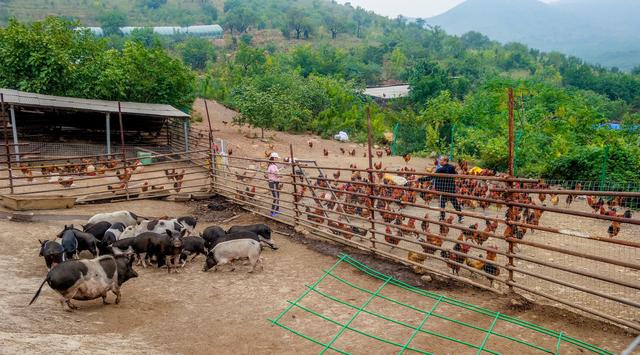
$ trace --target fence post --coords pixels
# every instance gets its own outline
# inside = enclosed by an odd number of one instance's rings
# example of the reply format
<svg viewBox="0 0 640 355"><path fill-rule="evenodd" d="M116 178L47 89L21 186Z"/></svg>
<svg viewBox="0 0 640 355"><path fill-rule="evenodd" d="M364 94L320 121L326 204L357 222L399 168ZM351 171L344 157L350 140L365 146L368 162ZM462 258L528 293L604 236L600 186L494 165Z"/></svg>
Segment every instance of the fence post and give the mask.
<svg viewBox="0 0 640 355"><path fill-rule="evenodd" d="M290 144L290 161L292 172L292 180L294 196L293 199L293 203L295 211L294 226L294 228L298 226L299 224L299 218L300 214L298 202L296 201L297 191L297 182L294 157L293 148L292 144Z"/></svg>
<svg viewBox="0 0 640 355"><path fill-rule="evenodd" d="M121 102L119 100L118 102L118 106L119 124L121 143L121 151L123 166L123 168L126 173L127 164L125 146L124 132L121 106ZM125 187L126 197L129 201L128 181L124 181Z"/></svg>
<svg viewBox="0 0 640 355"><path fill-rule="evenodd" d="M10 190L12 194L14 193L13 178L12 174L11 151L9 145L7 128L8 120L8 116L5 109L5 105L3 93L0 93L0 107L1 111L0 118L2 120L4 137L6 152L7 163L9 180Z"/></svg>
<svg viewBox="0 0 640 355"><path fill-rule="evenodd" d="M609 145L606 145L604 151L604 155L601 167L600 183L599 187L601 191L605 191L605 184L607 172L607 168L609 156Z"/></svg>
<svg viewBox="0 0 640 355"><path fill-rule="evenodd" d="M209 155L211 170L212 187L213 187L215 176L214 178L215 172L214 168L215 162L215 154L216 154L213 143L213 134L207 100L203 99L205 107L206 116L208 124L209 130L208 139L209 137L209 149L210 153Z"/></svg>
<svg viewBox="0 0 640 355"><path fill-rule="evenodd" d="M373 176L372 149L372 133L371 120L370 107L367 105L366 110L368 130L368 165L369 191L370 199L371 197L372 206L370 209L370 215L369 219L371 224L371 238L372 248L376 249L375 240L376 240L375 235L376 226L375 225L375 213L374 209L375 205L374 182ZM395 140L395 133L394 135L394 142Z"/></svg>
<svg viewBox="0 0 640 355"><path fill-rule="evenodd" d="M509 126L508 137L508 150L509 155L508 168L508 172L509 178L514 178L514 172L515 149L514 134L514 96L513 89L509 87L508 94L508 122ZM508 273L509 291L513 293L513 288L512 284L514 281L514 277L512 268L514 265L514 260L513 255L514 251L513 234L508 240L508 250L509 254L508 259L508 264L509 268ZM513 192L509 192L507 199L507 210L506 225L515 233L514 226L511 219L512 215L513 205L511 204L513 200ZM509 180L507 183L509 189L513 189L513 181Z"/></svg>

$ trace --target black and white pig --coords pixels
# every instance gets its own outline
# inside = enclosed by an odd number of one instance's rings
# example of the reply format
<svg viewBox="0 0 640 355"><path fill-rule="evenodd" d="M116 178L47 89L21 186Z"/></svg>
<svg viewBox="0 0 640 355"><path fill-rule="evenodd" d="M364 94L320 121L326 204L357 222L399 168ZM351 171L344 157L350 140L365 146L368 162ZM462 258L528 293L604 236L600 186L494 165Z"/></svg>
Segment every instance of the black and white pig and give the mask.
<svg viewBox="0 0 640 355"><path fill-rule="evenodd" d="M106 298L109 291L113 292L116 296L115 303L119 303L121 299L120 288L124 282L139 275L132 269L133 257L128 255L107 255L88 260L72 260L66 261L51 269L33 297L29 305L33 304L38 297L45 283L61 295L60 302L65 311L71 311L78 308L71 303L71 299L80 300L90 300L102 297L103 304L108 304Z"/></svg>
<svg viewBox="0 0 640 355"><path fill-rule="evenodd" d="M94 215L88 220L88 224L94 224L103 221L113 224L118 222L122 223L126 226L135 225L136 223L146 219L143 217L138 216L134 213L129 211L116 211L114 212L102 213Z"/></svg>
<svg viewBox="0 0 640 355"><path fill-rule="evenodd" d="M147 251L147 257L156 258L159 268L166 264L168 269L168 272L171 273L172 263L175 269L175 263L181 254L183 246L183 238L187 231L185 228L179 233L175 233L170 230L165 230L165 234L159 235L150 239ZM175 272L178 272L176 268Z"/></svg>
<svg viewBox="0 0 640 355"><path fill-rule="evenodd" d="M260 242L253 239L238 239L217 244L208 254L204 266L203 271L207 271L212 268L217 272L218 267L230 263L234 260L247 258L251 267L248 273L252 273L259 262L262 270L262 261L260 256L261 248ZM231 271L235 270L233 264Z"/></svg>
<svg viewBox="0 0 640 355"><path fill-rule="evenodd" d="M245 225L233 226L226 232L229 234L236 233L242 231L249 231L254 233L261 237L260 240L269 246L272 250L277 250L278 248L273 241L271 235L271 230L269 226L265 224L254 224L250 225Z"/></svg>
<svg viewBox="0 0 640 355"><path fill-rule="evenodd" d="M61 244L51 240L39 241L41 246L39 255L44 257L46 265L49 270L54 266L61 263L65 260L64 249Z"/></svg>

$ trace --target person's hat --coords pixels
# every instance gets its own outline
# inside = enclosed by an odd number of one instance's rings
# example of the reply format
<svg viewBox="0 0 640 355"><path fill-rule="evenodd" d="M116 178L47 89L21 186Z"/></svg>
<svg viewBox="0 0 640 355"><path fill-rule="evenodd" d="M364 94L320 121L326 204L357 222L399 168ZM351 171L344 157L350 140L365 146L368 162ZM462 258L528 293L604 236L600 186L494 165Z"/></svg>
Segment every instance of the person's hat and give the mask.
<svg viewBox="0 0 640 355"><path fill-rule="evenodd" d="M270 154L270 158L278 159L280 158L277 152L273 152Z"/></svg>

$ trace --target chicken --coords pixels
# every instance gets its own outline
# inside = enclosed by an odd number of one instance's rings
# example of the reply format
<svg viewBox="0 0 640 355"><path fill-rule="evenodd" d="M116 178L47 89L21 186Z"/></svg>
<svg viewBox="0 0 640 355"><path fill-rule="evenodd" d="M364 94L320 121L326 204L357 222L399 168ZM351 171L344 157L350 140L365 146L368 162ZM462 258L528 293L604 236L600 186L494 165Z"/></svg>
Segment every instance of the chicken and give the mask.
<svg viewBox="0 0 640 355"><path fill-rule="evenodd" d="M469 226L469 230L470 229L474 231L463 231L462 233L464 237L465 241L471 240L478 245L479 235L477 232L479 226L478 222L474 224Z"/></svg>
<svg viewBox="0 0 640 355"><path fill-rule="evenodd" d="M149 188L149 184L150 185L148 181L144 181L141 187L141 191L143 192L147 192Z"/></svg>
<svg viewBox="0 0 640 355"><path fill-rule="evenodd" d="M479 260L467 258L465 261L465 264L475 269L483 271L488 274L495 276L499 276L500 270L495 262L496 260L497 254L495 250L497 250L497 246L492 246L488 248L493 250L486 250L486 256L485 260ZM490 278L490 287L493 287L493 279ZM477 255L481 258L483 256Z"/></svg>
<svg viewBox="0 0 640 355"><path fill-rule="evenodd" d="M376 162L378 163L374 163L374 168L377 170L381 170L382 168L382 162Z"/></svg>
<svg viewBox="0 0 640 355"><path fill-rule="evenodd" d="M451 269L453 274L458 275L459 273L460 267L461 266L457 264L463 264L467 258L465 256L457 254L447 250L442 250L440 256L451 261L446 262ZM460 253L465 254L470 250L470 246L461 244L460 243L456 243L453 248L453 251ZM462 241L463 236L461 235L457 240Z"/></svg>
<svg viewBox="0 0 640 355"><path fill-rule="evenodd" d="M558 205L559 201L559 196L556 194L552 194L551 197L551 202L552 206L556 207Z"/></svg>
<svg viewBox="0 0 640 355"><path fill-rule="evenodd" d="M223 119L222 123L226 126L228 123L228 121L224 121Z"/></svg>
<svg viewBox="0 0 640 355"><path fill-rule="evenodd" d="M440 227L439 234L444 237L445 237L448 235L449 231L449 227L445 225L440 225ZM454 216L452 215L450 215L445 221L446 224L452 224L453 222Z"/></svg>
<svg viewBox="0 0 640 355"><path fill-rule="evenodd" d="M356 154L356 150L355 148L353 149L350 151L349 150L349 155L351 156L355 156Z"/></svg>
<svg viewBox="0 0 640 355"><path fill-rule="evenodd" d="M391 248L395 248L395 245L398 245L400 241L400 239L395 238L391 235L393 234L390 227L388 225L385 230L385 234L384 238L386 242L393 245Z"/></svg>
<svg viewBox="0 0 640 355"><path fill-rule="evenodd" d="M569 194L569 196L568 194L565 200L565 205L566 207L570 207L571 203L572 205L573 199L573 195Z"/></svg>
<svg viewBox="0 0 640 355"><path fill-rule="evenodd" d="M170 170L169 169L165 169L164 171L165 175L170 182L174 180L175 178L176 173L175 172L175 168ZM119 173L117 170L116 172L117 176Z"/></svg>
<svg viewBox="0 0 640 355"><path fill-rule="evenodd" d="M135 160L134 165L133 163L134 168L133 169L133 173L140 173L144 172L144 167L141 162L140 160Z"/></svg>
<svg viewBox="0 0 640 355"><path fill-rule="evenodd" d="M329 151L325 148L324 150L323 148L323 154L324 156L328 156L329 155Z"/></svg>
<svg viewBox="0 0 640 355"><path fill-rule="evenodd" d="M426 219L421 222L421 230L425 233L429 233L429 224L428 220L429 218L428 214L425 214L424 219Z"/></svg>
<svg viewBox="0 0 640 355"><path fill-rule="evenodd" d="M426 260L426 256L417 252L409 251L408 254L407 259L416 263L422 263ZM426 273L426 270L420 266L412 265L411 267L414 271L414 272L418 274L422 274Z"/></svg>
<svg viewBox="0 0 640 355"><path fill-rule="evenodd" d="M538 198L542 204L543 203L546 199L546 194L542 193L541 193L538 194Z"/></svg>
<svg viewBox="0 0 640 355"><path fill-rule="evenodd" d="M174 182L173 186L175 191L178 193L181 191L183 182L181 181L178 181Z"/></svg>
<svg viewBox="0 0 640 355"><path fill-rule="evenodd" d="M229 156L233 155L233 150L232 148L228 148L228 150L227 155Z"/></svg>
<svg viewBox="0 0 640 355"><path fill-rule="evenodd" d="M376 155L378 158L382 158L383 156L383 151L378 150L376 151Z"/></svg>
<svg viewBox="0 0 640 355"><path fill-rule="evenodd" d="M411 160L411 155L409 154L405 154L404 156L403 154L403 158L406 164L407 163Z"/></svg>
<svg viewBox="0 0 640 355"><path fill-rule="evenodd" d="M616 221L612 221L611 225L608 228L608 233L610 238L616 237L619 234L620 230L620 222Z"/></svg>
<svg viewBox="0 0 640 355"><path fill-rule="evenodd" d="M245 195L250 198L254 198L256 193L256 187L254 186L253 185L250 189L247 185L247 187L245 187Z"/></svg>
<svg viewBox="0 0 640 355"><path fill-rule="evenodd" d="M116 175L118 179L121 183L127 183L130 179L132 174L132 170L125 168L122 173L120 173L120 169L116 170Z"/></svg>
<svg viewBox="0 0 640 355"><path fill-rule="evenodd" d="M387 156L391 156L392 152L390 148L389 147L385 147L384 149Z"/></svg>
<svg viewBox="0 0 640 355"><path fill-rule="evenodd" d="M313 141L309 140L311 141L308 141L308 144L309 148L313 148Z"/></svg>
<svg viewBox="0 0 640 355"><path fill-rule="evenodd" d="M347 152L346 151L344 148L340 147L341 154L343 155Z"/></svg>
<svg viewBox="0 0 640 355"><path fill-rule="evenodd" d="M74 178L72 177L62 178L64 177L59 177L57 182L65 188L69 188L73 186L74 184Z"/></svg>
<svg viewBox="0 0 640 355"><path fill-rule="evenodd" d="M334 179L338 180L339 179L341 174L340 170L339 170L333 173L333 175Z"/></svg>
<svg viewBox="0 0 640 355"><path fill-rule="evenodd" d="M363 152L363 158L367 158L367 153L365 152Z"/></svg>
<svg viewBox="0 0 640 355"><path fill-rule="evenodd" d="M265 158L269 158L271 155L271 151L264 151L264 153L263 153Z"/></svg>
<svg viewBox="0 0 640 355"><path fill-rule="evenodd" d="M19 168L22 173L22 174L26 175L31 171L28 166L24 163L21 163L19 166Z"/></svg>
<svg viewBox="0 0 640 355"><path fill-rule="evenodd" d="M182 169L179 174L175 174L174 179L177 181L182 181L185 175L186 170L184 169Z"/></svg>

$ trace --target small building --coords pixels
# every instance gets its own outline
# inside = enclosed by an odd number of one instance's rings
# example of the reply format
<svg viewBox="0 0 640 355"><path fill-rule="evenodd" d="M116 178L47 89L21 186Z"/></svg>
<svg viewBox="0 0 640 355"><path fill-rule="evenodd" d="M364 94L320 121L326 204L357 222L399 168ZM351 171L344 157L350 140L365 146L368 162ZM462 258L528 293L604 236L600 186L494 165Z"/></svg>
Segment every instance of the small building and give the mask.
<svg viewBox="0 0 640 355"><path fill-rule="evenodd" d="M150 150L154 152L168 152L188 150L189 126L190 115L169 105L111 101L46 95L7 89L0 89L0 97L5 113L3 118L0 110L0 122L5 128L4 137L13 144L16 160L25 155L36 154L43 156L71 156L101 154L119 154L124 153L130 156L142 150Z"/></svg>
<svg viewBox="0 0 640 355"><path fill-rule="evenodd" d="M207 37L222 38L224 33L223 29L220 25L215 24L211 25L198 25L182 27L178 26L158 26L154 27L134 26L127 26L118 28L123 35L130 35L134 30L143 29L150 29L156 34L165 36L182 35L190 35ZM103 36L104 32L102 28L98 27L78 27L77 30L82 30L87 29L96 36Z"/></svg>
<svg viewBox="0 0 640 355"><path fill-rule="evenodd" d="M391 100L408 96L410 89L409 85L404 84L404 85L385 86L377 87L370 87L364 90L364 94L373 98L377 103L383 104Z"/></svg>

